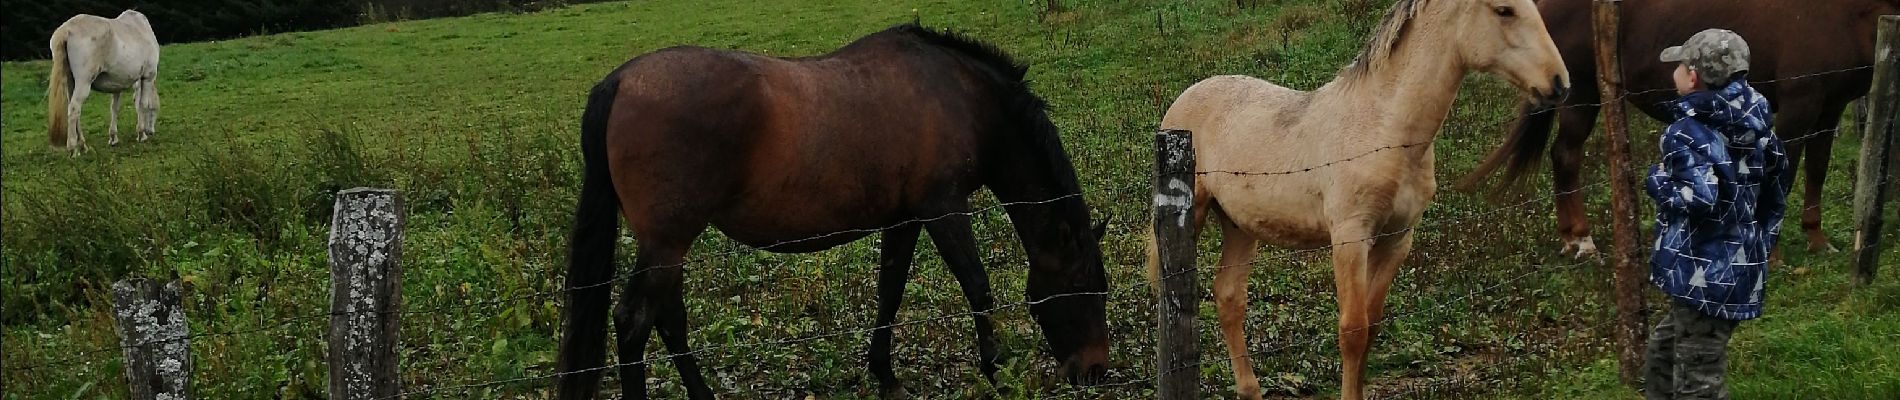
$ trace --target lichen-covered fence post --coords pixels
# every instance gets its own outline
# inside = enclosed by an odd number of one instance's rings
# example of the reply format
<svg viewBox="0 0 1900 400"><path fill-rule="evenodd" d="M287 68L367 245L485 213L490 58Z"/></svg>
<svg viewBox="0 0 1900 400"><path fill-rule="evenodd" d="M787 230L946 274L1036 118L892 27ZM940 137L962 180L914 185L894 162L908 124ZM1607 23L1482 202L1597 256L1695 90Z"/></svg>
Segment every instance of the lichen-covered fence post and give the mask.
<svg viewBox="0 0 1900 400"><path fill-rule="evenodd" d="M401 198L396 191L385 189L355 188L339 192L336 197L328 246L331 281L331 315L328 335L329 399L376 399L393 397L401 393L396 352L401 304L401 271L399 263L402 251L404 217Z"/></svg>
<svg viewBox="0 0 1900 400"><path fill-rule="evenodd" d="M1195 178L1195 162L1190 132L1185 130L1161 130L1155 135L1156 157L1153 226L1158 265L1156 310L1158 347L1156 358L1158 397L1162 399L1199 399L1200 367L1199 332L1195 329L1201 295L1194 266L1196 247L1190 216Z"/></svg>
<svg viewBox="0 0 1900 400"><path fill-rule="evenodd" d="M190 389L192 366L189 350L189 334L187 321L180 305L180 288L176 281L165 283L139 278L133 278L113 283L112 291L118 335L121 339L131 400L183 400L192 398Z"/></svg>

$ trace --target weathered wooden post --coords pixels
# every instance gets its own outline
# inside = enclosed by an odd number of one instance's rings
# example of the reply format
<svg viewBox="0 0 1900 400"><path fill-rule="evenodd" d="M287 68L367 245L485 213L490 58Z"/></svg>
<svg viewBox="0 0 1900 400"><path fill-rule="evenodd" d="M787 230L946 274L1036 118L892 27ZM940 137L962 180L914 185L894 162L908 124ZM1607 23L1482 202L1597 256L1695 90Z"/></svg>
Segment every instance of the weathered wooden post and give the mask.
<svg viewBox="0 0 1900 400"><path fill-rule="evenodd" d="M112 290L117 330L122 343L126 376L132 400L183 400L192 398L190 387L193 365L189 352L189 335L188 324L180 304L180 287L176 281L162 283L142 278L132 278L112 284Z"/></svg>
<svg viewBox="0 0 1900 400"><path fill-rule="evenodd" d="M1635 202L1636 174L1630 164L1630 148L1624 104L1621 100L1611 100L1602 105L1603 124L1609 161L1614 235L1613 268L1613 283L1618 322L1614 325L1613 334L1617 347L1620 377L1625 384L1636 385L1639 379L1647 337L1645 304L1642 295L1646 287L1647 269L1641 256L1639 210ZM1599 90L1604 99L1620 99L1623 93L1623 75L1620 61L1619 0L1595 0L1593 10Z"/></svg>
<svg viewBox="0 0 1900 400"><path fill-rule="evenodd" d="M1893 153L1900 144L1894 138L1897 125L1893 117L1900 108L1900 64L1900 20L1900 16L1879 16L1873 85L1867 99L1870 109L1863 129L1854 207L1856 226L1853 248L1855 269L1854 282L1861 287L1869 285L1874 278L1881 250L1880 239L1883 223L1883 207L1889 196L1893 171Z"/></svg>
<svg viewBox="0 0 1900 400"><path fill-rule="evenodd" d="M1156 173L1154 183L1154 239L1158 258L1157 331L1158 344L1156 365L1159 399L1198 399L1200 353L1198 347L1199 334L1196 328L1200 296L1194 262L1196 249L1194 233L1190 224L1190 207L1192 203L1195 178L1195 162L1190 131L1163 129L1156 134Z"/></svg>
<svg viewBox="0 0 1900 400"><path fill-rule="evenodd" d="M402 252L404 215L401 198L395 191L386 189L356 188L339 192L336 197L328 248L332 284L330 326L328 331L329 399L376 399L393 397L400 393L397 353L399 320L401 305L401 271L399 262Z"/></svg>

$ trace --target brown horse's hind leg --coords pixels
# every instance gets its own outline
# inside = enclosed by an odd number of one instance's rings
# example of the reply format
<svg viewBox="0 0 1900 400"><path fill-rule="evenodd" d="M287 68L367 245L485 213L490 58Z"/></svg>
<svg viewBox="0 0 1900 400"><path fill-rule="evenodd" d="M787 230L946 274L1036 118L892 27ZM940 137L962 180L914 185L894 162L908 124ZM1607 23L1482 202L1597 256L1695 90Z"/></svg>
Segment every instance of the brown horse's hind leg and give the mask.
<svg viewBox="0 0 1900 400"><path fill-rule="evenodd" d="M995 306L986 270L980 259L969 216L958 214L928 224L926 228L946 263L958 281L971 310L976 336L976 344L979 357L978 364L985 377L994 381L999 358L993 325L990 315Z"/></svg>
<svg viewBox="0 0 1900 400"><path fill-rule="evenodd" d="M908 394L896 377L891 365L891 350L892 324L900 307L914 257L914 250L920 227L915 223L884 230L881 242L878 290L878 313L868 356L871 371L879 381L883 398L907 398Z"/></svg>
<svg viewBox="0 0 1900 400"><path fill-rule="evenodd" d="M1247 347L1245 328L1248 301L1247 286L1252 262L1257 252L1257 239L1246 233L1226 216L1217 212L1215 217L1222 229L1221 255L1212 289L1216 303L1222 337L1229 355L1239 397L1243 399L1261 399L1261 389L1251 361L1251 354Z"/></svg>
<svg viewBox="0 0 1900 400"><path fill-rule="evenodd" d="M1341 350L1342 366L1341 399L1363 399L1365 360L1369 349L1371 323L1368 309L1370 282L1369 259L1371 244L1365 239L1372 236L1372 230L1363 222L1350 222L1335 225L1332 234L1335 281L1339 311L1338 343Z"/></svg>
<svg viewBox="0 0 1900 400"><path fill-rule="evenodd" d="M712 399L712 395L686 342L687 333L682 288L684 259L691 242L690 236L687 240L646 240L641 243L634 274L626 283L625 292L615 311L617 344L623 399L646 399L646 365L644 357L645 344L656 323L661 337L692 399Z"/></svg>
<svg viewBox="0 0 1900 400"><path fill-rule="evenodd" d="M1596 123L1599 106L1583 104L1595 103L1596 99L1572 99L1578 105L1558 111L1559 123L1556 140L1550 150L1550 157L1559 237L1563 244L1561 253L1578 257L1588 256L1596 253L1597 249L1591 238L1591 229L1585 209L1582 176L1584 153L1587 140ZM1584 90L1572 96L1583 96Z"/></svg>

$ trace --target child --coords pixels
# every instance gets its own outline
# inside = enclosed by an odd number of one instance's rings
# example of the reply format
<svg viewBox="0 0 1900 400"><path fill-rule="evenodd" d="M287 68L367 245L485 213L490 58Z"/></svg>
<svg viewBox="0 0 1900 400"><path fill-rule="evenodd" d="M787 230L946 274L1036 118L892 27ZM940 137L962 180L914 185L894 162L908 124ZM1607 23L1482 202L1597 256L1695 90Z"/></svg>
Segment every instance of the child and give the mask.
<svg viewBox="0 0 1900 400"><path fill-rule="evenodd" d="M1661 62L1679 63L1673 78L1680 98L1675 105L1676 120L1661 136L1662 163L1652 168L1644 188L1658 206L1657 240L1651 262L1651 281L1671 298L1667 313L1649 339L1646 358L1644 395L1649 399L1727 399L1724 381L1726 344L1738 322L1760 316L1765 267L1785 209L1786 163L1781 143L1770 129L1770 109L1767 101L1745 81L1750 50L1742 38L1729 30L1709 29L1661 52Z"/></svg>

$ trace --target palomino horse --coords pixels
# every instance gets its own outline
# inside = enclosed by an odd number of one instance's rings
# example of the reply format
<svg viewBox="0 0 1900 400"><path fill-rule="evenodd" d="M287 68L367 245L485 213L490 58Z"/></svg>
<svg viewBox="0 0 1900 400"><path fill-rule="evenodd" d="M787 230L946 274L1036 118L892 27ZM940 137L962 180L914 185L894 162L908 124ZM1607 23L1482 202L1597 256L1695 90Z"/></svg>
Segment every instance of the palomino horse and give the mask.
<svg viewBox="0 0 1900 400"><path fill-rule="evenodd" d="M582 118L581 140L585 169L569 257L567 306L558 365L560 398L593 398L601 370L605 321L619 212L638 240L637 261L614 314L623 394L645 399L646 366L640 362L650 329L656 327L692 399L713 397L687 344L686 311L682 304L682 268L691 244L711 225L739 243L775 252L815 252L883 232L878 286L879 310L868 359L887 397L907 396L890 367L890 326L899 307L920 230L928 230L973 309L981 369L993 378L997 356L989 313L995 306L972 232L969 196L985 186L1003 203L1028 255L1027 300L1065 377L1078 384L1090 384L1105 374L1108 341L1105 314L1106 279L1097 228L1092 230L1076 174L1041 101L1024 84L1025 69L992 46L909 24L867 36L823 57L788 59L695 47L675 47L640 56L620 66L593 88Z"/></svg>
<svg viewBox="0 0 1900 400"><path fill-rule="evenodd" d="M1363 398L1363 371L1369 344L1383 315L1384 300L1399 266L1410 250L1413 230L1435 194L1433 140L1449 113L1462 79L1473 70L1499 74L1533 98L1548 102L1562 96L1570 83L1562 61L1531 0L1402 0L1395 4L1357 60L1336 79L1312 92L1301 92L1246 76L1217 76L1200 82L1185 90L1168 110L1160 127L1192 131L1198 173L1191 210L1196 230L1210 213L1222 229L1221 258L1213 285L1220 326L1242 398L1261 397L1245 341L1246 283L1259 242L1294 248L1332 248L1339 317L1339 344L1343 358L1342 398ZM1150 273L1155 265L1151 246Z"/></svg>
<svg viewBox="0 0 1900 400"><path fill-rule="evenodd" d="M1675 65L1655 61L1664 47L1676 45L1703 29L1722 28L1736 31L1750 42L1751 56L1749 78L1776 110L1775 130L1786 142L1791 165L1798 165L1804 153L1812 155L1803 168L1806 178L1801 222L1811 252L1832 249L1820 227L1821 196L1835 129L1847 104L1867 93L1871 82L1876 19L1881 15L1900 13L1900 0L1837 0L1820 4L1801 0L1682 0L1626 2L1622 5L1621 57L1629 103L1658 121L1673 121L1668 102L1677 97L1670 83ZM1596 252L1584 208L1581 178L1586 140L1595 126L1602 98L1596 86L1585 84L1565 100L1555 114L1558 134L1549 154L1556 198L1557 232L1564 245L1562 251L1580 256ZM1500 166L1507 166L1504 181L1515 182L1538 161L1549 138L1553 115L1540 107L1520 106L1520 121L1500 148L1458 185L1464 189L1473 188ZM1592 60L1593 44L1590 0L1543 0L1539 5L1562 55L1571 60ZM1595 77L1597 67L1591 62L1568 63L1571 76Z"/></svg>
<svg viewBox="0 0 1900 400"><path fill-rule="evenodd" d="M57 149L62 145L76 156L81 152L84 140L81 130L81 109L90 92L94 90L112 94L109 129L109 145L115 145L119 142L117 124L121 94L128 89L133 90L137 117L138 141L145 141L154 133L159 102L155 82L157 75L160 50L149 21L141 12L126 10L113 19L83 14L72 17L55 30L49 42L52 58L52 68L48 92L48 116L50 145Z"/></svg>

